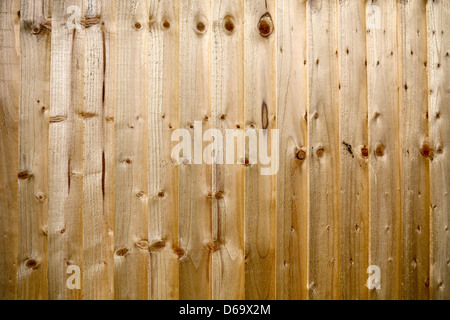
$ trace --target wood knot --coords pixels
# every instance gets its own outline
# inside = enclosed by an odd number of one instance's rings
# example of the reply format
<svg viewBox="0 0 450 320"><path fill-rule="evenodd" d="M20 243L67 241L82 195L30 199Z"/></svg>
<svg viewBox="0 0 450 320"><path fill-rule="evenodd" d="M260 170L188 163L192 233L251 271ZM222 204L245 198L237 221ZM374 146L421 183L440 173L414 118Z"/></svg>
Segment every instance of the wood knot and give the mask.
<svg viewBox="0 0 450 320"><path fill-rule="evenodd" d="M307 155L306 151L302 149L298 151L296 155L297 159L303 161L306 159Z"/></svg>
<svg viewBox="0 0 450 320"><path fill-rule="evenodd" d="M384 145L380 144L376 147L376 151L375 152L378 157L383 157L385 153L385 149Z"/></svg>
<svg viewBox="0 0 450 320"><path fill-rule="evenodd" d="M46 193L40 192L38 194L37 192L35 199L36 197L36 200L40 203L44 203L47 198L48 197L44 194Z"/></svg>
<svg viewBox="0 0 450 320"><path fill-rule="evenodd" d="M235 28L235 26L233 18L231 16L227 16L224 18L223 27L224 29L226 34L231 35L233 32Z"/></svg>
<svg viewBox="0 0 450 320"><path fill-rule="evenodd" d="M146 240L140 240L135 243L136 248L144 250L148 250L148 241Z"/></svg>
<svg viewBox="0 0 450 320"><path fill-rule="evenodd" d="M433 153L432 149L429 144L426 143L422 145L421 151L421 155L428 158L433 159Z"/></svg>
<svg viewBox="0 0 450 320"><path fill-rule="evenodd" d="M25 172L21 172L18 174L18 178L21 180L27 180L33 177L33 174L29 173L31 172L23 171Z"/></svg>
<svg viewBox="0 0 450 320"><path fill-rule="evenodd" d="M114 253L118 256L126 256L128 254L129 250L126 248L121 248L123 249L119 249Z"/></svg>
<svg viewBox="0 0 450 320"><path fill-rule="evenodd" d="M271 13L266 12L260 19L258 25L258 29L261 36L266 38L270 36L273 32L274 27L272 18L270 14Z"/></svg>
<svg viewBox="0 0 450 320"><path fill-rule="evenodd" d="M212 252L218 251L220 249L221 243L217 240L213 240L212 242L208 243L207 248L208 246L208 249Z"/></svg>
<svg viewBox="0 0 450 320"><path fill-rule="evenodd" d="M215 195L215 199L218 200L223 199L224 197L224 193L221 191L217 192Z"/></svg>
<svg viewBox="0 0 450 320"><path fill-rule="evenodd" d="M166 30L170 29L171 25L169 21L168 20L164 20L162 24L162 28L165 30Z"/></svg>
<svg viewBox="0 0 450 320"><path fill-rule="evenodd" d="M139 30L143 28L142 27L141 23L137 22L135 22L133 26L135 30Z"/></svg>
<svg viewBox="0 0 450 320"><path fill-rule="evenodd" d="M179 260L182 260L187 255L185 250L184 249L179 247L176 247L173 249L175 253L178 257Z"/></svg>
<svg viewBox="0 0 450 320"><path fill-rule="evenodd" d="M369 151L367 147L363 147L361 150L361 154L364 158L368 158L369 154Z"/></svg>
<svg viewBox="0 0 450 320"><path fill-rule="evenodd" d="M40 265L38 261L34 259L28 259L25 263L25 265L27 268L35 270L39 268L39 264Z"/></svg>
<svg viewBox="0 0 450 320"><path fill-rule="evenodd" d="M322 158L324 155L325 151L323 147L319 147L316 152L318 158Z"/></svg>
<svg viewBox="0 0 450 320"><path fill-rule="evenodd" d="M148 249L150 252L154 252L158 251L162 249L166 246L166 241L164 240L159 240L154 242L150 245L149 245Z"/></svg>
<svg viewBox="0 0 450 320"><path fill-rule="evenodd" d="M195 18L194 22L195 26L194 31L200 36L206 33L207 31L207 19L204 15L200 14Z"/></svg>

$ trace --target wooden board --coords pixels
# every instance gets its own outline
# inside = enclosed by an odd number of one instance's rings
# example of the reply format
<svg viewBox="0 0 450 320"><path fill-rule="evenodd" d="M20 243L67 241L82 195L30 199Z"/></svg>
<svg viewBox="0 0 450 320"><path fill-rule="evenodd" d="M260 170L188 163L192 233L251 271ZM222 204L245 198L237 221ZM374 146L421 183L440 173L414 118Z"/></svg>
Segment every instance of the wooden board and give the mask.
<svg viewBox="0 0 450 320"><path fill-rule="evenodd" d="M380 16L379 28L369 29L367 33L368 80L369 136L369 178L370 238L369 265L379 266L381 272L381 289L372 289L369 294L370 299L400 299L401 241L400 235L401 229L400 187L399 110L399 51L397 45L397 4L395 0L371 2L379 8Z"/></svg>
<svg viewBox="0 0 450 320"><path fill-rule="evenodd" d="M428 90L427 73L427 40L426 17L426 1L412 1L400 2L400 20L398 24L400 29L399 42L401 53L402 70L401 87L401 142L402 170L401 175L402 207L402 299L418 299L423 300L429 298L429 284L430 214L430 196L429 189L430 177L429 164L430 158L425 155L431 147L428 137L428 111L427 94Z"/></svg>
<svg viewBox="0 0 450 320"><path fill-rule="evenodd" d="M178 102L179 72L178 68L179 56L179 0L173 0L168 1L150 1L150 32L149 36L150 58L149 105L149 143L148 147L149 161L149 235L150 262L149 269L149 299L179 299L179 279L178 256L175 250L178 246L178 169L171 161L171 143L162 143L162 141L170 141L173 130L178 127Z"/></svg>
<svg viewBox="0 0 450 320"><path fill-rule="evenodd" d="M50 85L51 24L45 8L46 0L22 2L21 13L21 92L19 122L19 194L19 241L18 264L18 298L24 300L48 299L47 267L48 257L47 247L48 233L48 181L47 168L48 160Z"/></svg>
<svg viewBox="0 0 450 320"><path fill-rule="evenodd" d="M179 224L179 245L177 249L180 259L179 273L180 299L212 299L211 268L212 252L215 246L212 240L212 167L201 159L204 150L200 144L194 148L194 139L201 141L204 132L211 127L211 39L212 25L210 1L204 0L180 0L180 56L179 65L180 75L179 128L189 130L192 139L193 157L189 160L184 153L184 158L179 168L179 180L178 184L179 192L178 204ZM200 121L201 125L194 131L195 121Z"/></svg>
<svg viewBox="0 0 450 320"><path fill-rule="evenodd" d="M276 128L277 103L276 98L276 10L275 1L255 0L245 0L244 36L245 48L244 52L245 98L245 127L247 131L254 130L258 136L258 154L261 146L261 138L265 137L270 145L272 134L271 130ZM256 164L252 164L250 149L256 146L249 140L246 146L245 197L245 298L250 300L269 299L275 299L275 267L276 227L276 175L261 175L262 166L259 156ZM268 131L262 135L259 134L261 129Z"/></svg>
<svg viewBox="0 0 450 320"><path fill-rule="evenodd" d="M115 250L114 263L114 293L116 299L129 299L146 300L148 296L148 265L149 261L148 242L148 199L152 196L148 192L148 103L149 51L148 32L149 4L147 0L131 1L116 1L115 80L114 118L115 124L115 136L114 140L115 158L114 170L115 178L115 189L114 246Z"/></svg>
<svg viewBox="0 0 450 320"><path fill-rule="evenodd" d="M243 40L244 30L244 0L225 0L212 2L212 65L212 127L222 133L223 147L227 148L225 152L218 150L223 153L221 161L226 164L213 163L212 200L212 235L214 247L212 255L212 298L221 300L226 299L236 300L245 298L244 239L244 168L240 162L244 152L236 140L233 145L229 145L227 138L227 130L238 130L242 135L244 126L244 44ZM232 164L227 162L227 154L231 159L231 149L234 155Z"/></svg>
<svg viewBox="0 0 450 320"><path fill-rule="evenodd" d="M19 0L8 0L0 2L0 131L0 271L0 300L16 299L18 282L17 275L18 263L17 259L18 251L18 181L17 177L18 169L18 124L20 85L20 51L19 34Z"/></svg>
<svg viewBox="0 0 450 320"><path fill-rule="evenodd" d="M308 97L309 111L308 116L309 158L309 179L308 282L308 298L313 299L338 299L340 294L339 281L339 262L340 198L340 156L341 144L339 140L339 57L337 36L338 22L337 18L338 10L337 1L329 1L320 0L307 2L308 53L307 57L308 71Z"/></svg>
<svg viewBox="0 0 450 320"><path fill-rule="evenodd" d="M450 98L449 82L450 72L450 22L448 18L450 14L450 2L441 0L427 2L428 69L429 97L429 124L432 162L430 166L431 194L431 223L430 298L435 299L450 299L450 234L449 230L450 218L450 163L447 149L450 142L450 112L449 108Z"/></svg>
<svg viewBox="0 0 450 320"><path fill-rule="evenodd" d="M277 2L277 96L278 107L277 112L277 126L280 130L280 166L277 183L277 212L276 295L277 299L307 299L307 240L308 206L308 177L309 163L308 159L307 94L307 69L306 60L307 56L306 37L306 1L295 1L285 0Z"/></svg>

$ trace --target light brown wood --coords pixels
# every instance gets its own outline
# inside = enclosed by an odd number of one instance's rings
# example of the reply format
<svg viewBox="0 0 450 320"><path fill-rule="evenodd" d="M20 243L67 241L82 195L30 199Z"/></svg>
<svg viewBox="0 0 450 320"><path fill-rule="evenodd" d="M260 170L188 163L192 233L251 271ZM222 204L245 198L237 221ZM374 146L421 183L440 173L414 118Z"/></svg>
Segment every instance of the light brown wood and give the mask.
<svg viewBox="0 0 450 320"><path fill-rule="evenodd" d="M270 145L272 134L271 130L276 128L277 103L276 96L276 11L275 0L245 0L244 33L245 51L244 65L245 83L245 130L255 130L258 137L258 154L261 146L261 137L259 133L261 129L268 129L264 135L268 142L268 154L271 152ZM258 159L258 164L252 164L250 158L251 142L247 141L245 163L249 162L245 170L245 256L245 298L250 300L269 299L275 299L275 273L276 221L276 190L277 175L262 176L261 172L262 166Z"/></svg>
<svg viewBox="0 0 450 320"><path fill-rule="evenodd" d="M48 282L50 299L82 299L82 291L68 288L66 281L68 277L67 272L69 266L76 266L81 269L83 265L82 198L83 180L83 119L79 116L83 113L84 87L83 81L84 67L84 50L85 46L84 30L69 29L66 23L66 12L69 5L77 5L83 10L82 1L70 1L53 1L52 13L51 58L50 112L48 178L49 183L48 232L49 242Z"/></svg>
<svg viewBox="0 0 450 320"><path fill-rule="evenodd" d="M307 59L308 69L308 97L309 111L308 115L309 157L309 180L308 281L308 298L313 299L338 299L340 294L339 275L340 185L340 156L341 144L339 140L339 58L337 33L338 27L338 1L317 0L308 2L307 7L308 53Z"/></svg>
<svg viewBox="0 0 450 320"><path fill-rule="evenodd" d="M449 230L450 218L450 163L447 149L450 144L450 112L449 108L450 100L449 84L450 80L450 22L448 18L450 14L450 2L442 0L436 0L427 2L427 28L428 44L429 118L429 131L431 147L430 156L432 160L430 167L431 193L431 246L430 267L431 271L430 278L430 298L444 300L450 299L450 234Z"/></svg>
<svg viewBox="0 0 450 320"><path fill-rule="evenodd" d="M47 267L48 257L47 247L48 233L48 181L47 168L48 160L50 85L50 67L51 31L48 27L49 18L45 9L46 0L23 2L20 10L21 24L21 84L19 125L20 129L19 134L19 189L18 193L19 201L19 242L18 265L18 298L24 300L48 299Z"/></svg>
<svg viewBox="0 0 450 320"><path fill-rule="evenodd" d="M148 200L150 196L148 192L148 110L149 44L148 40L149 32L149 4L147 0L131 1L116 1L115 96L114 102L115 136L115 210L114 243L115 250L114 263L114 282L116 299L133 299L144 300L148 299L148 265L149 261L148 242Z"/></svg>
<svg viewBox="0 0 450 320"><path fill-rule="evenodd" d="M238 150L239 146L236 140L234 150L234 164L226 164L227 151L223 151L223 161L226 165L214 164L213 169L212 203L213 213L212 234L214 246L212 257L212 281L213 299L227 299L236 300L245 298L244 247L244 168L240 163L239 151L242 157L245 149ZM244 30L244 0L220 0L212 2L212 78L212 126L222 133L224 147L230 148L226 139L227 130L239 130L243 134L244 120L244 44L243 40Z"/></svg>
<svg viewBox="0 0 450 320"><path fill-rule="evenodd" d="M150 5L150 32L149 36L150 56L149 109L149 170L149 246L150 254L149 277L149 299L179 299L179 272L177 251L173 249L178 248L178 169L171 161L171 146L170 141L173 130L178 126L179 48L179 0L161 1L151 0Z"/></svg>
<svg viewBox="0 0 450 320"><path fill-rule="evenodd" d="M402 171L401 175L402 205L402 299L406 300L417 299L423 300L429 298L429 281L430 217L430 195L429 191L430 177L429 165L430 159L427 155L430 145L428 134L428 111L427 94L428 90L427 73L427 40L426 17L426 2L422 0L400 2L400 19L398 23L400 30L399 44L400 44L402 66L401 91L401 141Z"/></svg>
<svg viewBox="0 0 450 320"><path fill-rule="evenodd" d="M212 239L212 167L203 161L199 164L194 164L195 148L193 147L192 159L184 159L184 163L179 166L179 208L179 237L180 275L179 281L180 289L180 299L212 299L211 268L212 250L214 246ZM180 78L179 127L190 131L193 146L195 137L194 126L196 121L202 121L201 131L198 138L202 138L203 133L211 127L211 40L212 24L210 0L180 0L180 58L179 62ZM201 151L203 156L203 147Z"/></svg>
<svg viewBox="0 0 450 320"><path fill-rule="evenodd" d="M104 90L106 90L106 49L110 44L106 42L106 23L113 19L112 12L105 10L102 0L85 0L84 6L85 14L85 33L86 45L84 57L85 68L84 73L84 107L82 115L83 121L83 139L84 143L83 152L83 298L88 300L97 299L113 299L113 278L109 275L113 274L113 244L111 219L114 213L110 204L112 196L111 192L107 192L105 185L110 182L112 170L106 165L111 165L110 159L110 154L105 153L105 149L110 148L112 142L106 131L108 123L104 97Z"/></svg>
<svg viewBox="0 0 450 320"><path fill-rule="evenodd" d="M399 54L397 44L397 4L395 0L388 0L372 2L379 7L381 20L379 29L371 29L367 34L368 78L369 130L369 180L370 238L369 265L375 265L381 268L381 289L372 289L369 294L370 299L400 299L401 243L400 174L399 122L399 67L398 62Z"/></svg>
<svg viewBox="0 0 450 320"><path fill-rule="evenodd" d="M18 226L18 147L18 124L20 85L20 45L18 32L20 20L18 13L20 3L16 0L0 1L0 130L0 271L0 300L17 299L17 284Z"/></svg>
<svg viewBox="0 0 450 320"><path fill-rule="evenodd" d="M309 163L308 159L307 94L307 66L305 62L307 57L306 36L306 1L296 1L285 0L277 2L277 80L277 95L278 107L277 126L280 130L280 166L277 183L277 221L276 276L276 299L289 299L294 300L307 298L307 240L308 206L308 177Z"/></svg>
<svg viewBox="0 0 450 320"><path fill-rule="evenodd" d="M342 299L350 299L363 300L368 298L368 291L366 286L368 261L369 192L368 183L368 135L367 114L368 110L367 99L366 36L366 8L364 0L346 0L339 3L339 31L340 37L339 44L340 78L339 82L340 90L340 137L341 161L340 165L341 175L341 197L340 266L341 280L340 291Z"/></svg>

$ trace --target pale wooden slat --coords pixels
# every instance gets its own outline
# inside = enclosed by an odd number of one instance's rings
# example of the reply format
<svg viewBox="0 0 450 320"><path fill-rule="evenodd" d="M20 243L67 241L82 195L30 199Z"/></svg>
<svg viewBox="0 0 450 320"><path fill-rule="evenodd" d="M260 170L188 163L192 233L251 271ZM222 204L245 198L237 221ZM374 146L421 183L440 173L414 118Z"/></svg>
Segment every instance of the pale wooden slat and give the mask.
<svg viewBox="0 0 450 320"><path fill-rule="evenodd" d="M82 10L82 1L54 1L52 14L51 65L49 152L48 170L49 180L49 201L48 216L49 226L48 265L49 299L81 299L82 295L81 290L69 289L66 282L68 266L76 266L82 269L83 261L82 207L83 165L83 144L82 140L83 128L82 117L84 93L83 86L84 58L84 31L69 30L66 24L66 10L71 5L78 5Z"/></svg>
<svg viewBox="0 0 450 320"><path fill-rule="evenodd" d="M245 130L251 130L256 129L258 136L261 129L267 129L268 151L270 155L271 129L276 129L276 114L277 110L276 91L276 10L275 1L255 0L246 0L244 21L245 61L244 71L245 75ZM250 164L250 155L247 154L245 176L245 251L246 255L245 284L245 299L275 299L275 262L276 232L276 175L263 176L261 173L262 165ZM246 148L252 147L247 144Z"/></svg>
<svg viewBox="0 0 450 320"><path fill-rule="evenodd" d="M1 44L0 51L0 271L0 300L17 299L17 265L18 243L18 184L17 180L18 168L18 126L20 83L20 64L19 60L20 50L18 30L20 21L18 14L20 3L16 0L0 1L0 40Z"/></svg>
<svg viewBox="0 0 450 320"><path fill-rule="evenodd" d="M245 299L244 250L244 168L241 164L237 152L238 145L232 147L226 143L226 130L242 130L244 123L244 83L243 62L244 45L243 41L244 1L239 0L212 1L212 16L213 20L212 39L212 120L213 128L220 131L224 139L224 147L236 149L234 164L213 164L213 233L214 249L212 257L212 281L213 299ZM225 163L227 154L225 150L223 154ZM244 149L240 150L242 157Z"/></svg>
<svg viewBox="0 0 450 320"><path fill-rule="evenodd" d="M148 38L149 26L149 2L145 0L133 1L115 1L116 11L115 87L114 95L115 133L115 205L114 244L115 248L114 265L115 299L148 299L148 196L148 160L148 88L149 70L148 66L149 48Z"/></svg>
<svg viewBox="0 0 450 320"><path fill-rule="evenodd" d="M21 91L19 125L19 223L18 285L18 298L27 300L44 299L48 298L47 264L48 258L47 246L48 224L47 218L48 202L48 178L47 174L50 94L50 58L51 32L48 27L49 23L44 10L46 1L41 0L37 1L23 1L21 9Z"/></svg>
<svg viewBox="0 0 450 320"><path fill-rule="evenodd" d="M277 226L276 299L307 299L307 273L307 228L308 206L308 175L307 96L306 79L307 67L305 63L307 51L306 43L307 39L306 20L306 1L296 1L285 0L277 2L277 43L277 94L278 108L277 125L280 130L280 170L278 175L277 202Z"/></svg>
<svg viewBox="0 0 450 320"><path fill-rule="evenodd" d="M309 212L308 297L312 299L339 299L339 234L340 224L339 220L340 202L340 168L339 153L341 146L339 139L339 69L337 33L337 1L323 1L309 1L307 7L308 47L308 95L309 111L308 115L309 153Z"/></svg>
<svg viewBox="0 0 450 320"><path fill-rule="evenodd" d="M401 88L401 141L402 171L401 176L402 206L402 299L429 299L429 285L430 215L430 195L429 190L430 182L429 159L426 155L430 147L428 139L427 66L427 37L426 14L426 2L421 0L400 2L400 20L398 24L400 31L400 44L402 69Z"/></svg>
<svg viewBox="0 0 450 320"><path fill-rule="evenodd" d="M178 178L178 168L171 163L171 146L169 142L174 128L178 127L178 102L179 72L178 68L179 56L179 0L159 1L151 0L150 5L150 30L149 39L150 45L149 118L149 245L150 254L149 277L149 299L178 299L179 295L178 285L179 281L178 255L175 249L178 245Z"/></svg>
<svg viewBox="0 0 450 320"><path fill-rule="evenodd" d="M397 38L397 8L395 0L373 2L380 9L380 28L369 30L367 34L368 77L369 131L369 175L370 239L369 265L377 265L381 271L381 289L374 289L369 292L370 299L391 299L400 298L401 263L400 240L401 220L400 201L400 166L399 131L399 74Z"/></svg>
<svg viewBox="0 0 450 320"><path fill-rule="evenodd" d="M368 185L368 137L367 114L368 110L367 99L366 44L366 27L365 23L366 9L364 0L346 0L340 2L339 7L340 14L339 43L340 73L340 135L341 161L340 165L341 173L341 216L340 247L341 299L368 299L368 293L366 285L367 277L369 216Z"/></svg>
<svg viewBox="0 0 450 320"><path fill-rule="evenodd" d="M431 299L450 300L450 234L449 230L450 218L450 164L448 150L450 143L450 93L449 89L450 75L450 2L442 0L436 0L427 2L428 41L429 121L429 132L432 145L431 176L431 256L430 267L431 271L430 288Z"/></svg>
<svg viewBox="0 0 450 320"><path fill-rule="evenodd" d="M112 67L111 61L105 61L106 54L105 50L110 44L106 42L106 27L102 27L102 21L110 23L113 18L111 10L102 12L103 0L84 0L85 19L83 23L86 28L85 32L86 44L84 59L85 68L84 73L84 109L82 114L83 122L83 137L84 141L83 152L83 289L83 299L113 299L113 283L111 275L113 271L113 258L111 230L111 218L113 212L108 204L112 195L106 192L105 183L109 183L111 171L107 171L107 164L105 149L110 147L112 141L108 137L106 129L108 121L105 116L107 111L103 95L106 88L106 67Z"/></svg>
<svg viewBox="0 0 450 320"><path fill-rule="evenodd" d="M211 299L212 294L211 277L211 250L214 245L211 238L212 182L212 169L210 164L194 164L194 152L191 159L184 159L184 164L179 165L179 180L178 184L179 192L179 247L178 252L180 256L179 276L180 288L180 299ZM202 121L202 133L211 128L211 13L210 0L180 0L180 57L179 61L180 79L179 127L190 131L194 146L194 121Z"/></svg>

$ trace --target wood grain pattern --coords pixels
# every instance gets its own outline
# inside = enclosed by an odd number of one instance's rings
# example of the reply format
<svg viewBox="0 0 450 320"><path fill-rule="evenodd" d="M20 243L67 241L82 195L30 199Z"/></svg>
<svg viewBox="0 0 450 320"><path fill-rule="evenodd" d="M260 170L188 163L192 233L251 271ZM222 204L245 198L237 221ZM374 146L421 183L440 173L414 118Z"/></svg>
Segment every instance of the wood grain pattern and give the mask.
<svg viewBox="0 0 450 320"><path fill-rule="evenodd" d="M48 260L47 244L48 228L48 177L47 173L49 130L50 82L50 70L51 32L46 26L49 22L45 8L45 0L30 2L23 2L21 9L21 86L19 120L19 209L18 295L19 299L31 300L48 298L47 264ZM21 175L26 179L20 179Z"/></svg>
<svg viewBox="0 0 450 320"><path fill-rule="evenodd" d="M185 158L179 168L179 208L179 241L180 269L179 273L180 299L211 299L212 295L211 268L212 250L214 246L212 240L212 166L202 161L203 149L194 145L194 138L201 141L204 132L211 128L211 36L212 24L210 0L180 0L180 58L179 62L180 76L179 126L190 131L192 139L193 153L192 159ZM194 126L196 121L201 121L201 126L195 131ZM206 155L206 159L211 162L210 155Z"/></svg>
<svg viewBox="0 0 450 320"><path fill-rule="evenodd" d="M366 285L367 277L366 271L368 266L368 225L369 213L368 162L367 87L366 48L366 10L365 1L341 0L339 8L340 16L340 39L339 44L340 78L339 84L340 88L340 140L341 158L340 162L341 178L341 200L340 263L341 282L340 291L342 299L356 299L361 300L369 298Z"/></svg>
<svg viewBox="0 0 450 320"><path fill-rule="evenodd" d="M369 180L370 238L369 265L379 266L381 270L381 289L372 289L369 294L370 299L400 299L401 242L400 175L399 128L399 68L398 61L399 53L397 41L397 4L395 0L388 1L373 1L378 7L380 11L380 28L368 30L367 37L368 74L369 142Z"/></svg>
<svg viewBox="0 0 450 320"><path fill-rule="evenodd" d="M280 130L280 166L277 183L277 228L276 293L277 299L307 299L307 234L308 212L308 181L309 163L308 159L307 94L307 65L305 64L307 56L306 37L306 1L294 1L286 0L277 2L277 80L277 95L278 107L277 126Z"/></svg>
<svg viewBox="0 0 450 320"><path fill-rule="evenodd" d="M317 1L308 1L307 8L308 50L308 94L309 112L308 116L309 158L309 199L308 288L308 298L313 299L339 299L339 262L340 198L340 155L341 145L339 141L339 69L337 31L338 27L337 20L338 9L337 1Z"/></svg>
<svg viewBox="0 0 450 320"><path fill-rule="evenodd" d="M114 102L115 136L115 206L114 245L115 249L114 264L114 271L115 299L131 299L146 300L148 296L148 263L149 259L148 244L148 179L147 171L148 167L148 99L149 55L148 32L149 2L146 0L128 1L116 1L115 98Z"/></svg>
<svg viewBox="0 0 450 320"><path fill-rule="evenodd" d="M426 17L426 1L412 1L400 2L400 45L402 66L401 93L401 141L402 169L401 176L402 202L401 206L402 210L402 299L416 299L425 300L429 298L429 282L430 214L430 195L429 191L430 177L429 165L430 159L426 154L430 147L428 135L428 112L427 93L428 89L427 74L427 40Z"/></svg>
<svg viewBox="0 0 450 320"><path fill-rule="evenodd" d="M276 98L276 34L274 30L276 23L276 10L275 1L251 0L245 0L244 40L245 44L244 72L245 76L245 130L254 130L258 138L258 152L261 151L261 137L267 139L269 146L273 134L270 130L276 128L277 103ZM252 164L251 157L251 148L255 147L249 138L246 153L245 186L245 252L246 256L245 279L245 298L250 300L259 299L275 299L275 273L276 221L276 175L261 176L262 164ZM268 131L261 136L261 129ZM268 153L272 152L268 147Z"/></svg>
<svg viewBox="0 0 450 320"><path fill-rule="evenodd" d="M175 250L178 246L178 169L171 161L171 143L162 143L162 141L170 141L173 130L178 127L179 75L178 63L179 59L179 0L174 0L168 1L151 1L150 6L151 25L149 38L150 54L149 111L149 144L148 148L149 156L149 243L150 256L149 275L149 298L154 299L179 299L179 277L178 256Z"/></svg>
<svg viewBox="0 0 450 320"><path fill-rule="evenodd" d="M245 150L237 141L233 138L234 152L233 164L228 164L226 157L231 156L224 152L222 161L225 165L218 163L213 163L212 208L213 217L212 224L212 234L214 246L212 257L212 298L221 300L226 299L236 300L245 298L244 233L244 168L240 162ZM221 0L212 2L212 65L212 127L220 131L228 151L230 147L227 138L227 130L239 130L243 135L244 119L244 46L243 38L244 32L244 0Z"/></svg>
<svg viewBox="0 0 450 320"><path fill-rule="evenodd" d="M1 45L0 52L0 271L0 300L17 299L18 239L18 184L17 180L18 166L18 124L20 85L20 46L18 33L19 21L19 1L13 0L9 0L0 2L0 41Z"/></svg>
<svg viewBox="0 0 450 320"><path fill-rule="evenodd" d="M432 160L430 167L431 193L431 226L430 295L432 299L450 299L450 238L449 234L450 214L450 199L449 195L450 185L450 163L447 149L450 142L450 127L448 123L450 119L449 105L450 101L449 81L450 71L450 36L448 31L450 26L450 2L441 0L427 2L428 68L429 93L428 97L429 105L429 122L430 142L432 147L430 156Z"/></svg>

